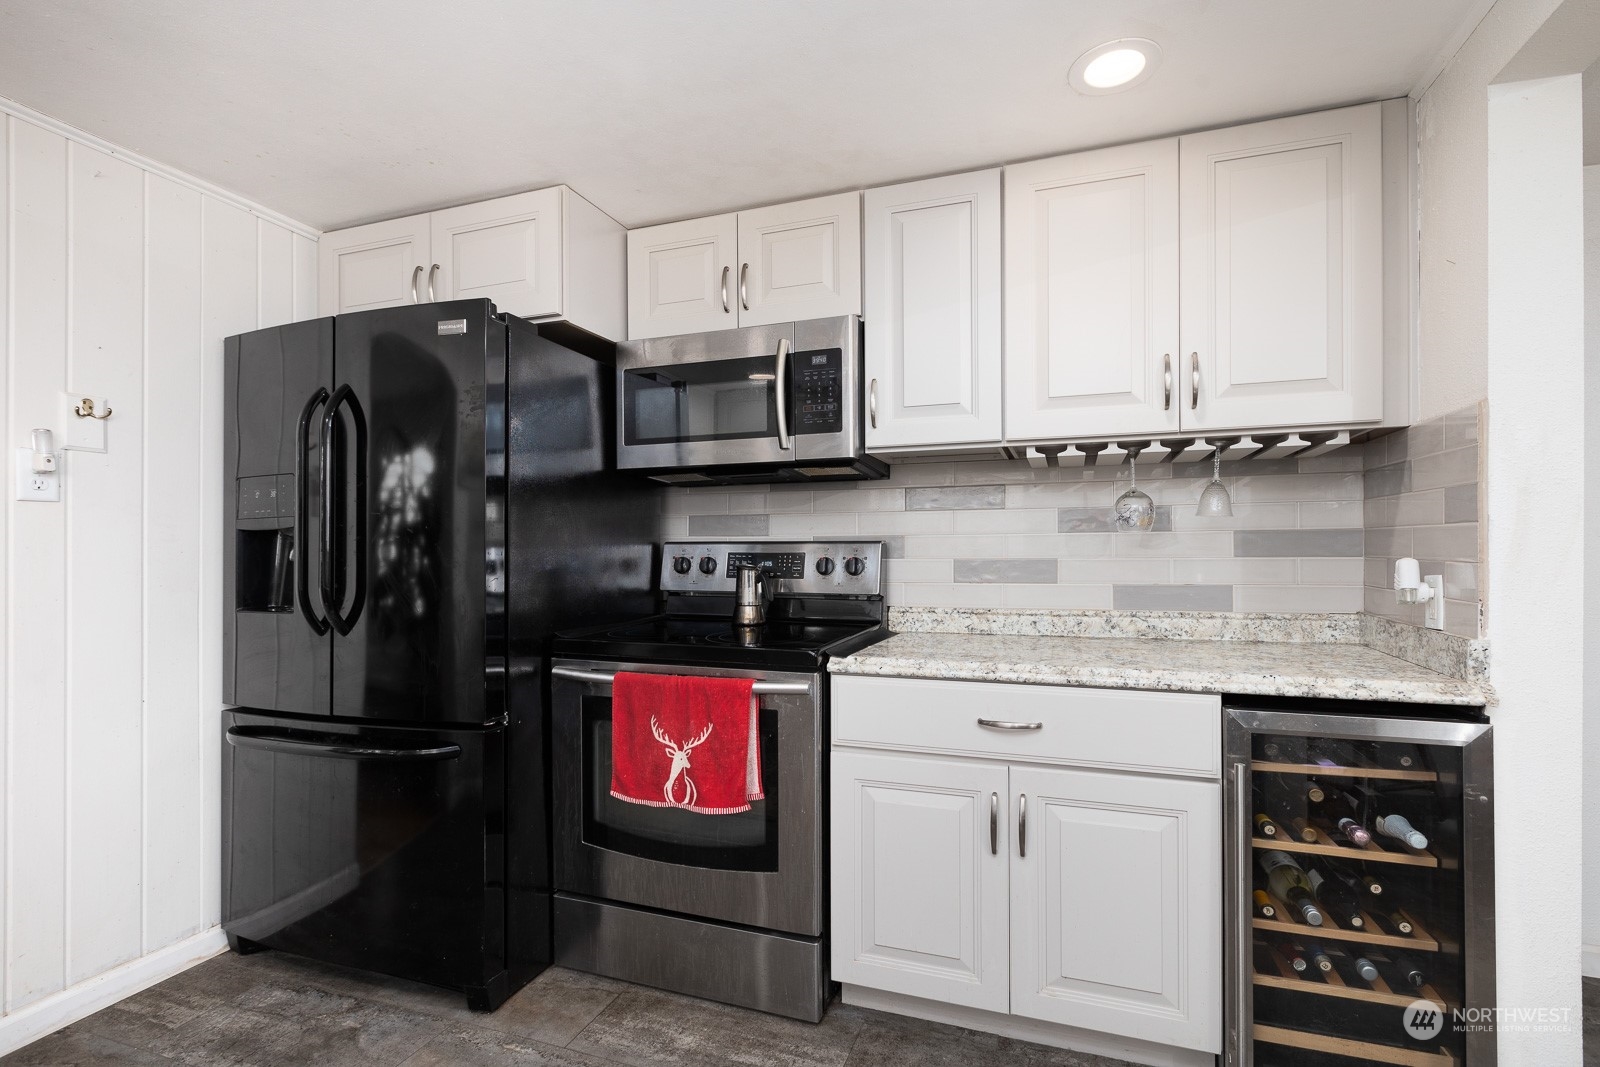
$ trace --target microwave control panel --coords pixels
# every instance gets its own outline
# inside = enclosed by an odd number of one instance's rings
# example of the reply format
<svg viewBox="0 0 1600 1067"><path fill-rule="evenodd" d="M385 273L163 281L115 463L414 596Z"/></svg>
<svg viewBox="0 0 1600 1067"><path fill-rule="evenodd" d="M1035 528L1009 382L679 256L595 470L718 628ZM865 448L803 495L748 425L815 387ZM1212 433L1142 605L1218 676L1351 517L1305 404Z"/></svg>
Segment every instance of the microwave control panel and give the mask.
<svg viewBox="0 0 1600 1067"><path fill-rule="evenodd" d="M835 348L817 351L797 352L791 356L791 380L794 394L795 434L835 434L843 431L842 399L842 349Z"/></svg>

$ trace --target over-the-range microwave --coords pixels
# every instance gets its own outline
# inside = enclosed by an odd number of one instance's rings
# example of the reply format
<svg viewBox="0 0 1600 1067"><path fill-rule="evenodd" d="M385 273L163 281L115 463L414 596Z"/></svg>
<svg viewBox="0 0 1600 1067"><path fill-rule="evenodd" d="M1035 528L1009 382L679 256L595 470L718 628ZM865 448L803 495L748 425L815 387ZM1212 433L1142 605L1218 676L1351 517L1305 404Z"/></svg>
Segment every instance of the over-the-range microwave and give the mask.
<svg viewBox="0 0 1600 1067"><path fill-rule="evenodd" d="M888 476L888 466L865 453L861 322L857 315L623 342L617 353L618 466L669 484L696 485L874 479Z"/></svg>

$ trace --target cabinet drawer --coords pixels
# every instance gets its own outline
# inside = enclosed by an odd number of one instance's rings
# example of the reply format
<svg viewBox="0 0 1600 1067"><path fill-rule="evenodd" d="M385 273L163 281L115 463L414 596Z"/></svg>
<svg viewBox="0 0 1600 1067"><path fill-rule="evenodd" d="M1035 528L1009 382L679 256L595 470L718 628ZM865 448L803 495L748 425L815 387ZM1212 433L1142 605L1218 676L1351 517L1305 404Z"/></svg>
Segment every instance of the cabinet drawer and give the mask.
<svg viewBox="0 0 1600 1067"><path fill-rule="evenodd" d="M1036 685L846 676L831 678L833 741L840 745L1001 758L1008 760L1209 778L1220 776L1220 697L1215 695L1144 692ZM1039 725L1031 729L1007 729L981 725L979 719Z"/></svg>

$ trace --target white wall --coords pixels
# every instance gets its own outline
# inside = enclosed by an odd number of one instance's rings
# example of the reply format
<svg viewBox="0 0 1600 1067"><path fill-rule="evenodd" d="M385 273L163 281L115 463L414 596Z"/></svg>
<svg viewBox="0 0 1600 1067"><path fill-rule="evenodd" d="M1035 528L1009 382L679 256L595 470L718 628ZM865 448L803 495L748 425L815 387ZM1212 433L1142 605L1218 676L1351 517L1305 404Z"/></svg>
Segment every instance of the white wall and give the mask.
<svg viewBox="0 0 1600 1067"><path fill-rule="evenodd" d="M157 980L194 953L215 947L218 916L221 496L221 339L229 334L315 314L315 232L253 212L235 198L98 143L25 110L0 101L0 249L1 440L5 444L3 618L0 622L0 736L4 772L0 800L0 1014L0 1054L60 1022L115 985ZM108 397L107 453L65 453L60 504L13 501L13 451L35 426L63 430L59 393L70 388Z"/></svg>
<svg viewBox="0 0 1600 1067"><path fill-rule="evenodd" d="M1600 461L1590 461L1585 466L1585 537L1584 632L1584 837L1583 916L1584 974L1600 978ZM1584 171L1585 243L1585 456L1597 457L1600 446L1600 166L1587 166Z"/></svg>

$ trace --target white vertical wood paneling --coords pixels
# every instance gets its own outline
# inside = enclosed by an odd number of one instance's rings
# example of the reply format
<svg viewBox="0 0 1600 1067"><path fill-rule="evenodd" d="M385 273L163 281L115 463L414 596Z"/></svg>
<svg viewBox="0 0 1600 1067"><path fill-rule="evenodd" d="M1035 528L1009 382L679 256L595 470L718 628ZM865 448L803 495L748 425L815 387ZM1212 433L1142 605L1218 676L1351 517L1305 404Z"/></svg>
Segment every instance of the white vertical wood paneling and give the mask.
<svg viewBox="0 0 1600 1067"><path fill-rule="evenodd" d="M258 300L256 219L241 208L206 197L202 202L201 374L200 387L201 435L198 451L202 476L200 632L202 636L200 677L202 780L203 904L207 916L220 916L220 759L221 655L221 621L223 404L222 338L256 328Z"/></svg>
<svg viewBox="0 0 1600 1067"><path fill-rule="evenodd" d="M63 459L63 494L67 533L67 757L69 826L67 984L79 982L140 955L140 761L142 651L141 644L143 547L141 537L143 413L139 400L143 374L143 175L137 168L80 144L68 144L70 240L68 387L108 397L114 415L107 423L107 452L69 452Z"/></svg>
<svg viewBox="0 0 1600 1067"><path fill-rule="evenodd" d="M201 720L210 711L200 697L200 662L208 647L199 630L203 488L201 466L192 451L200 439L201 194L151 174L146 179L147 229L145 252L146 373L143 393L147 428L144 479L147 493L162 503L145 509L145 602L144 863L143 948L148 952L199 931L204 925L204 857L197 845L204 833Z"/></svg>
<svg viewBox="0 0 1600 1067"><path fill-rule="evenodd" d="M10 519L6 548L9 587L7 667L9 726L6 786L8 793L8 1010L27 1004L64 987L66 950L65 857L67 837L65 723L65 505L8 502ZM67 316L67 141L57 135L13 119L10 123L11 167L9 366L11 418L17 444L24 444L29 428L53 424L65 383Z"/></svg>
<svg viewBox="0 0 1600 1067"><path fill-rule="evenodd" d="M316 313L316 242L178 175L99 147L67 129L7 113L0 145L0 433L6 452L0 653L0 850L5 858L0 886L0 1013L13 1012L217 924L219 916L219 787L222 339L227 335ZM36 425L62 432L60 393L70 388L110 398L106 453L65 453L61 504L10 501L10 454ZM9 1045L0 1019L0 1053Z"/></svg>

